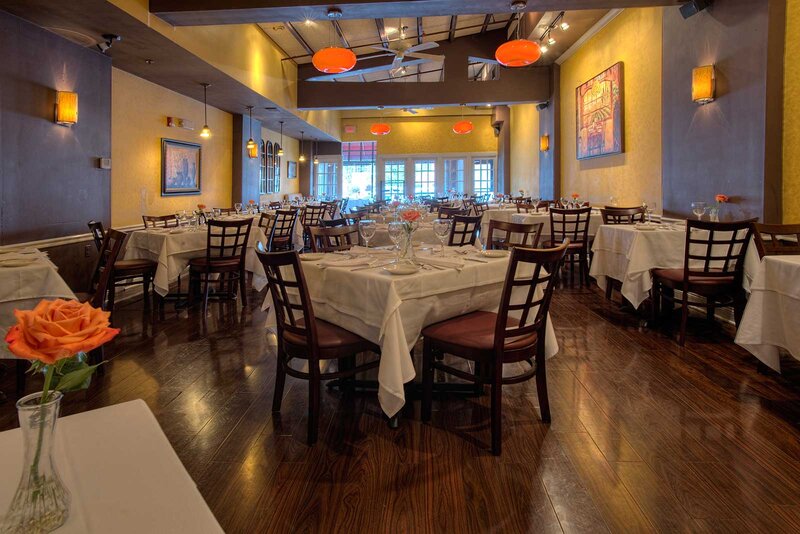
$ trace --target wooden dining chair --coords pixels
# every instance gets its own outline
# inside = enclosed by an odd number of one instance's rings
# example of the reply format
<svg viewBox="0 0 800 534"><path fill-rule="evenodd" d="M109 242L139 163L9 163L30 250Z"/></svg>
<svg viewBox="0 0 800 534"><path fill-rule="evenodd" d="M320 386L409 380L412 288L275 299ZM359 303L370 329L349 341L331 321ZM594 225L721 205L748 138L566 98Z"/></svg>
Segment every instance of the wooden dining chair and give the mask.
<svg viewBox="0 0 800 534"><path fill-rule="evenodd" d="M495 220L491 220L489 224L488 234L486 237L486 245L487 249L506 250L516 247L533 248L537 248L540 239L543 226L543 222L533 223L517 223Z"/></svg>
<svg viewBox="0 0 800 534"><path fill-rule="evenodd" d="M318 226L310 228L312 251L325 253L350 250L351 248L359 243L358 225L328 226Z"/></svg>
<svg viewBox="0 0 800 534"><path fill-rule="evenodd" d="M247 305L245 258L253 218L243 220L223 221L211 220L207 224L206 255L189 260L190 280L189 300L192 305L197 292L203 292L203 318L207 314L209 295L211 284L217 284L219 289L217 296L232 299L236 298L237 284L242 304ZM222 291L227 284L227 291Z"/></svg>
<svg viewBox="0 0 800 534"><path fill-rule="evenodd" d="M329 202L321 202L321 204L325 209L325 214L331 219L335 217L338 210L338 205L339 207L338 201L331 201Z"/></svg>
<svg viewBox="0 0 800 534"><path fill-rule="evenodd" d="M502 386L523 382L535 376L542 422L550 423L550 415L545 366L545 342L549 307L557 276L570 242L566 241L557 247L550 249L513 248L497 312L477 311L428 326L421 331L424 339L423 358L423 388L422 421L431 421L434 372L437 370L480 385L491 384L491 448L494 455L501 454L501 430ZM452 367L438 357L448 354L474 362L475 373ZM503 377L504 364L527 364L527 369L518 375ZM528 268L533 273L523 275Z"/></svg>
<svg viewBox="0 0 800 534"><path fill-rule="evenodd" d="M476 202L474 198L464 198L466 199L462 199L462 209L464 209L471 213L472 209Z"/></svg>
<svg viewBox="0 0 800 534"><path fill-rule="evenodd" d="M269 234L268 247L269 251L290 250L294 249L293 238L295 225L297 221L297 209L290 209L288 210L277 210L275 213L275 220L272 227L271 233Z"/></svg>
<svg viewBox="0 0 800 534"><path fill-rule="evenodd" d="M260 213L259 220L257 225L264 232L265 236L269 236L271 234L272 228L274 224L277 217L274 213Z"/></svg>
<svg viewBox="0 0 800 534"><path fill-rule="evenodd" d="M347 207L349 202L349 197L344 197L346 198L341 199L339 206L339 214L343 216L346 212Z"/></svg>
<svg viewBox="0 0 800 534"><path fill-rule="evenodd" d="M536 205L528 203L517 203L516 206L517 213L523 213L527 214L528 213L537 211Z"/></svg>
<svg viewBox="0 0 800 534"><path fill-rule="evenodd" d="M268 208L272 210L282 209L282 205L281 202L277 201L273 201L269 203Z"/></svg>
<svg viewBox="0 0 800 534"><path fill-rule="evenodd" d="M489 207L488 203L475 202L472 207L473 214L477 216L482 216L487 210L488 212Z"/></svg>
<svg viewBox="0 0 800 534"><path fill-rule="evenodd" d="M452 219L448 241L448 246L454 246L475 245L481 225L482 216L454 215Z"/></svg>
<svg viewBox="0 0 800 534"><path fill-rule="evenodd" d="M452 207L440 206L438 209L438 218L443 219L450 219L457 215L460 216L465 216L469 214L469 210L466 210L460 207Z"/></svg>
<svg viewBox="0 0 800 534"><path fill-rule="evenodd" d="M340 218L332 219L328 219L320 221L320 227L338 227L347 226L352 224L357 223L358 219L353 217L342 217Z"/></svg>
<svg viewBox="0 0 800 534"><path fill-rule="evenodd" d="M536 209L543 209L547 212L549 210L550 206L554 204L554 202L550 200L540 200L540 201L536 203Z"/></svg>
<svg viewBox="0 0 800 534"><path fill-rule="evenodd" d="M216 211L218 211L223 215L229 216L235 214L236 214L236 212L235 208L231 207L227 208L221 208L217 207L219 208L212 208Z"/></svg>
<svg viewBox="0 0 800 534"><path fill-rule="evenodd" d="M268 253L259 242L257 253L266 273L276 320L278 342L276 380L273 397L272 412L280 412L286 375L309 381L309 398L307 443L312 446L317 440L320 412L320 399L321 381L326 380L353 377L357 374L378 367L381 348L377 345L345 329L315 317L311 300L296 251ZM356 366L356 354L369 351L378 355L377 359ZM337 370L321 372L320 363L329 360L337 360ZM303 370L296 369L291 364L297 360L301 361Z"/></svg>
<svg viewBox="0 0 800 534"><path fill-rule="evenodd" d="M319 206L307 206L301 210L300 216L300 220L303 230L304 243L306 248L311 248L310 240L311 241L310 227L319 226L319 224L326 214L328 209L324 204Z"/></svg>
<svg viewBox="0 0 800 534"><path fill-rule="evenodd" d="M652 269L653 285L651 291L653 321L657 320L668 303L674 308L674 302L680 302L682 310L679 337L679 344L684 346L690 305L705 308L708 320L713 320L715 309L719 307L733 307L735 324L739 325L746 303L746 293L743 287L744 259L753 234L753 225L758 219L751 219L742 221L721 223L692 220L687 220L684 261L683 269ZM690 294L704 297L703 301L689 301ZM674 294L674 290L681 290L682 296L678 301Z"/></svg>
<svg viewBox="0 0 800 534"><path fill-rule="evenodd" d="M143 215L142 218L145 228L161 228L178 227L179 221L175 215L163 215L159 216Z"/></svg>
<svg viewBox="0 0 800 534"><path fill-rule="evenodd" d="M114 275L109 283L110 291L115 293L117 287L124 287L142 284L143 299L145 310L150 311L150 287L154 279L158 266L158 262L147 259L116 259L114 266ZM87 223L98 251L102 251L103 244L106 232L102 223L94 220ZM163 309L163 299L156 293L159 309Z"/></svg>
<svg viewBox="0 0 800 534"><path fill-rule="evenodd" d="M642 207L620 208L607 206L600 209L601 216L604 224L611 225L629 225L639 223L644 223L646 210Z"/></svg>
<svg viewBox="0 0 800 534"><path fill-rule="evenodd" d="M790 224L782 225L772 224L754 223L753 228L753 236L760 257L778 255L800 255L800 224Z"/></svg>
<svg viewBox="0 0 800 534"><path fill-rule="evenodd" d="M574 287L574 276L576 264L579 275L579 284L582 288L584 283L588 283L589 261L589 238L588 233L591 215L591 207L584 207L575 209L553 208L549 209L550 219L550 239L545 246L551 247L566 240L570 242L567 250L565 263L569 265L570 275L570 287Z"/></svg>

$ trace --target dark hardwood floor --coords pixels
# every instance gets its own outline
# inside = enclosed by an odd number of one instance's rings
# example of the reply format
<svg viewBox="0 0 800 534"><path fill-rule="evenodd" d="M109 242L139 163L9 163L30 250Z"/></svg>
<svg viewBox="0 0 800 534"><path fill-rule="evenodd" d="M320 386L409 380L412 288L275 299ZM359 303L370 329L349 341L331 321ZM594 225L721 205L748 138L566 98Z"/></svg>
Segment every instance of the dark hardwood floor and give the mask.
<svg viewBox="0 0 800 534"><path fill-rule="evenodd" d="M419 402L413 402L396 431L387 426L374 394L343 395L325 390L318 445L306 447L306 384L289 378L281 416L270 414L275 362L274 335L266 333L258 295L253 293L246 311L212 302L207 335L202 335L198 313L167 314L167 320L153 325L143 320L140 301L121 307L115 318L124 331L106 350L110 359L106 375L97 379L89 391L71 395L64 405L64 415L139 398L145 399L224 529L229 532L633 532L637 531L800 532L800 364L786 358L784 375L758 373L755 359L732 343L732 329L693 320L685 349L678 346L667 334L644 327L637 316L608 301L596 290L558 289L551 311L562 350L547 365L553 424L540 424L534 381L504 388L502 457L490 455L488 396L437 400L431 425L418 422ZM17 426L13 402L0 404L0 430ZM0 381L0 388L13 392L13 371ZM42 385L32 379L29 391Z"/></svg>

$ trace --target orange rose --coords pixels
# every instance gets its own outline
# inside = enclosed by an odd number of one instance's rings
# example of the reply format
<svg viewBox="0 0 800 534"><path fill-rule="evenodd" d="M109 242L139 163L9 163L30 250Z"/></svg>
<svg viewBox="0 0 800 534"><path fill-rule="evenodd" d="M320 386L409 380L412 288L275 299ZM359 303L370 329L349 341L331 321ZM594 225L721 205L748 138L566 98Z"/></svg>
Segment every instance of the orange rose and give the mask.
<svg viewBox="0 0 800 534"><path fill-rule="evenodd" d="M253 204L255 204L255 200L251 199L247 202L252 205Z"/></svg>
<svg viewBox="0 0 800 534"><path fill-rule="evenodd" d="M416 210L407 210L402 212L401 217L405 222L414 222L421 218L420 212Z"/></svg>
<svg viewBox="0 0 800 534"><path fill-rule="evenodd" d="M721 203L726 203L729 201L729 197L726 195L722 194L718 194L715 198L716 202Z"/></svg>
<svg viewBox="0 0 800 534"><path fill-rule="evenodd" d="M579 198L579 194L577 193L572 193L571 198L572 196L573 200L577 199Z"/></svg>
<svg viewBox="0 0 800 534"><path fill-rule="evenodd" d="M121 330L109 327L109 313L93 307L88 303L58 299L54 301L42 300L34 310L14 310L18 323L10 329L5 339L11 352L18 357L40 361L44 364L51 365L62 359L71 357L78 353L93 350L114 338Z"/></svg>
<svg viewBox="0 0 800 534"><path fill-rule="evenodd" d="M198 209L203 210L206 208L206 205L201 203L199 204L197 204Z"/></svg>

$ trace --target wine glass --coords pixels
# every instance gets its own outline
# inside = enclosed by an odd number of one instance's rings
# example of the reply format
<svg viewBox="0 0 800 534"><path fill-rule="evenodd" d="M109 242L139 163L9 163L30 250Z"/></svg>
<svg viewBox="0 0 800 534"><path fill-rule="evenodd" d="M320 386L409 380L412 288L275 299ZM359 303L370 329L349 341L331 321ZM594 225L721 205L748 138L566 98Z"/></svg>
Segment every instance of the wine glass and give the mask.
<svg viewBox="0 0 800 534"><path fill-rule="evenodd" d="M441 244L442 250L442 256L445 256L445 246L444 244L445 240L449 235L452 221L449 219L436 219L432 225L434 233L439 240Z"/></svg>
<svg viewBox="0 0 800 534"><path fill-rule="evenodd" d="M653 202L648 204L644 206L646 211L648 220L648 224L652 224L652 215L657 208L657 202Z"/></svg>
<svg viewBox="0 0 800 534"><path fill-rule="evenodd" d="M395 221L388 223L388 232L390 239L394 244L396 248L397 256L396 263L399 263L401 250L401 241L404 247L405 234L405 230L402 222Z"/></svg>
<svg viewBox="0 0 800 534"><path fill-rule="evenodd" d="M707 207L706 202L692 202L691 206L693 214L697 217L698 220L701 220L706 211Z"/></svg>
<svg viewBox="0 0 800 534"><path fill-rule="evenodd" d="M241 212L243 206L242 203L238 202L234 204L234 207L237 215L239 215Z"/></svg>
<svg viewBox="0 0 800 534"><path fill-rule="evenodd" d="M538 213L538 205L540 201L541 200L539 196L535 196L537 197L532 198L532 202L535 209L535 213Z"/></svg>
<svg viewBox="0 0 800 534"><path fill-rule="evenodd" d="M375 234L377 229L375 221L370 219L364 219L359 222L359 233L364 241L365 243L365 247L369 249L369 241Z"/></svg>

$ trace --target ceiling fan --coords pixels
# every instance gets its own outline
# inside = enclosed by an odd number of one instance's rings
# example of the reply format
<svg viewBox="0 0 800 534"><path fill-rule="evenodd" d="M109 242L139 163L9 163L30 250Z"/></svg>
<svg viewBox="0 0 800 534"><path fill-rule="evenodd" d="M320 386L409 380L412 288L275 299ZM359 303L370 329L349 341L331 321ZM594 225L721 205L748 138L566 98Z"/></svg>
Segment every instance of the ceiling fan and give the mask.
<svg viewBox="0 0 800 534"><path fill-rule="evenodd" d="M394 58L391 64L354 70L337 74L323 75L308 78L304 81L333 81L344 78L348 78L365 74L388 71L392 77L402 74L405 68L435 61L440 62L445 60L445 55L421 53L422 50L428 50L440 46L435 42L429 42L407 47L393 49L388 47L368 46L384 53L360 57L359 61L366 59L391 56Z"/></svg>

